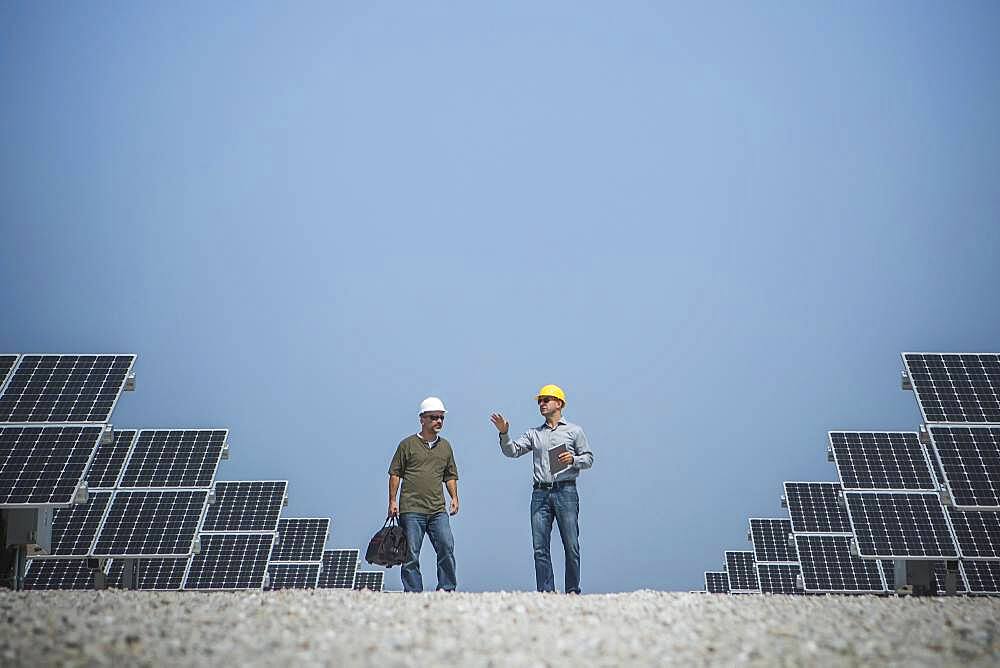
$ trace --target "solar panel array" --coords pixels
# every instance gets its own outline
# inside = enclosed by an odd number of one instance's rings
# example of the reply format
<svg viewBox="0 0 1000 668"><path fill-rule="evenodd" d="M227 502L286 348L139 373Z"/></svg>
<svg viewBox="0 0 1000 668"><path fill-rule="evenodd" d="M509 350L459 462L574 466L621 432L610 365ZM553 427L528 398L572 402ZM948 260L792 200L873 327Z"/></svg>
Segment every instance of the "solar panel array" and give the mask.
<svg viewBox="0 0 1000 668"><path fill-rule="evenodd" d="M730 593L759 593L760 589L754 559L754 553L746 551L725 551L725 567L730 586Z"/></svg>
<svg viewBox="0 0 1000 668"><path fill-rule="evenodd" d="M782 505L788 508L797 562L780 563L775 560L792 556L782 552L778 520L751 520L750 536L756 553L757 584L762 592L796 593L881 593L903 591L902 586L916 583L915 593L960 593L998 595L1000 587L1000 353L903 353L903 388L913 390L923 421L919 432L865 431L829 431L828 455L838 471L839 483L786 482ZM907 582L896 583L896 570L906 574ZM931 580L926 592L920 590L927 577Z"/></svg>
<svg viewBox="0 0 1000 668"><path fill-rule="evenodd" d="M108 585L163 590L213 590L244 589L313 587L382 589L383 572L358 573L358 550L324 550L329 534L329 518L279 518L287 500L287 481L214 481L220 461L227 456L227 429L133 429L112 431L109 420L122 392L134 388L134 355L36 355L0 354L0 508L53 507L53 527L50 554L30 555L22 584L27 588L93 588L97 573L106 575ZM326 564L328 576L319 581Z"/></svg>
<svg viewBox="0 0 1000 668"><path fill-rule="evenodd" d="M705 571L705 591L712 593L729 593L729 583L728 574L724 571Z"/></svg>

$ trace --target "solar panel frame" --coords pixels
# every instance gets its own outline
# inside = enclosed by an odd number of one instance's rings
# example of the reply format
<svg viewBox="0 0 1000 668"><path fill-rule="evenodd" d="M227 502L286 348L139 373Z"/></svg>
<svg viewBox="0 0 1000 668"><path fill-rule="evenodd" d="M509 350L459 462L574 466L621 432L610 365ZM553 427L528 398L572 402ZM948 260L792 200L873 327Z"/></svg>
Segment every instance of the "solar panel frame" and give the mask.
<svg viewBox="0 0 1000 668"><path fill-rule="evenodd" d="M760 593L760 589L754 559L754 553L750 551L725 551L726 570L730 584L730 593Z"/></svg>
<svg viewBox="0 0 1000 668"><path fill-rule="evenodd" d="M90 569L87 565L87 559L65 559L33 558L28 560L23 585L24 590L93 590L95 571Z"/></svg>
<svg viewBox="0 0 1000 668"><path fill-rule="evenodd" d="M990 560L1000 560L1000 511L963 511L949 507L946 512L953 530L962 559L967 561Z"/></svg>
<svg viewBox="0 0 1000 668"><path fill-rule="evenodd" d="M203 489L120 489L116 491L99 530L92 549L92 556L140 559L187 558L194 554L195 547L205 515L209 492ZM132 550L132 545L144 548L157 545L175 548L165 551ZM178 503L182 504L183 513L179 515L173 506ZM176 538L171 541L170 529L176 529ZM146 512L148 517L143 518L137 514Z"/></svg>
<svg viewBox="0 0 1000 668"><path fill-rule="evenodd" d="M925 424L954 424L975 425L1000 424L1000 353L947 353L903 352L901 355L904 367ZM970 367L974 369L974 373L969 372Z"/></svg>
<svg viewBox="0 0 1000 668"><path fill-rule="evenodd" d="M729 583L728 574L724 571L704 571L705 591L709 593L722 594L729 594Z"/></svg>
<svg viewBox="0 0 1000 668"><path fill-rule="evenodd" d="M19 354L9 353L4 354L0 354L0 396L1 396L10 377L19 360L20 356Z"/></svg>
<svg viewBox="0 0 1000 668"><path fill-rule="evenodd" d="M331 522L330 518L280 518L277 535L278 539L272 551L271 562L322 562L323 552L328 541Z"/></svg>
<svg viewBox="0 0 1000 668"><path fill-rule="evenodd" d="M145 591L177 591L181 589L191 558L138 559L137 570L137 581L134 585L135 589ZM123 586L123 572L127 559L109 559L107 570L107 583L109 587L119 588Z"/></svg>
<svg viewBox="0 0 1000 668"><path fill-rule="evenodd" d="M358 570L356 574L354 590L369 590L379 592L384 591L384 571L362 571Z"/></svg>
<svg viewBox="0 0 1000 668"><path fill-rule="evenodd" d="M882 570L878 561L862 559L851 554L850 547L851 536L842 534L795 534L796 545L805 592L813 593L873 594L886 592Z"/></svg>
<svg viewBox="0 0 1000 668"><path fill-rule="evenodd" d="M751 542L753 544L756 563L798 563L793 544L789 544L789 536L793 533L790 518L749 518L749 523Z"/></svg>
<svg viewBox="0 0 1000 668"><path fill-rule="evenodd" d="M110 444L99 444L85 478L90 490L112 489L116 488L126 462L131 452L138 430L130 429L128 430L115 430L114 435L114 442Z"/></svg>
<svg viewBox="0 0 1000 668"><path fill-rule="evenodd" d="M297 589L317 589L322 567L322 562L304 562L300 563L288 562L276 562L272 561L268 565L269 583L264 590Z"/></svg>
<svg viewBox="0 0 1000 668"><path fill-rule="evenodd" d="M757 562L757 575L761 593L766 594L801 595L805 592L797 587L797 581L802 569L798 563L777 563L773 562L763 563Z"/></svg>
<svg viewBox="0 0 1000 668"><path fill-rule="evenodd" d="M0 425L0 508L56 508L71 506L92 461L103 432L101 426L87 425Z"/></svg>
<svg viewBox="0 0 1000 668"><path fill-rule="evenodd" d="M782 484L794 534L850 535L852 531L846 509L840 504L841 484L836 482L824 482L787 481Z"/></svg>
<svg viewBox="0 0 1000 668"><path fill-rule="evenodd" d="M916 432L876 431L829 431L828 440L843 490L875 491L880 490L936 490L931 464Z"/></svg>
<svg viewBox="0 0 1000 668"><path fill-rule="evenodd" d="M959 566L966 583L968 593L972 595L1000 595L1000 561L987 561L962 561Z"/></svg>
<svg viewBox="0 0 1000 668"><path fill-rule="evenodd" d="M191 558L182 588L186 590L209 591L263 590L275 536L268 533L215 533L201 535L202 550ZM235 561L239 563L237 568L232 567Z"/></svg>
<svg viewBox="0 0 1000 668"><path fill-rule="evenodd" d="M143 429L138 432L118 482L118 487L124 489L161 489L168 488L207 489L213 487L230 430L213 428L192 429Z"/></svg>
<svg viewBox="0 0 1000 668"><path fill-rule="evenodd" d="M863 492L850 490L845 492L850 522L860 557L867 559L944 560L955 560L959 559L958 542L937 492L909 492L875 491ZM880 518L891 515L888 520L878 524L870 518L876 515Z"/></svg>
<svg viewBox="0 0 1000 668"><path fill-rule="evenodd" d="M108 421L133 370L136 354L22 354L0 393L0 424L103 424ZM89 377L106 364L111 365L103 380ZM71 379L52 379L53 375L60 375L71 374ZM90 371L73 376L81 368L86 370L88 362ZM78 392L74 396L70 390Z"/></svg>
<svg viewBox="0 0 1000 668"><path fill-rule="evenodd" d="M287 498L288 480L251 481L216 481L214 488L216 501L208 507L201 533L277 533L281 512Z"/></svg>
<svg viewBox="0 0 1000 668"><path fill-rule="evenodd" d="M356 574L360 565L360 550L353 548L324 550L322 568L317 584L317 588L326 589L353 589Z"/></svg>
<svg viewBox="0 0 1000 668"><path fill-rule="evenodd" d="M1000 426L951 426L933 425L928 427L931 450L942 473L942 484L947 491L954 507L964 510L1000 510Z"/></svg>

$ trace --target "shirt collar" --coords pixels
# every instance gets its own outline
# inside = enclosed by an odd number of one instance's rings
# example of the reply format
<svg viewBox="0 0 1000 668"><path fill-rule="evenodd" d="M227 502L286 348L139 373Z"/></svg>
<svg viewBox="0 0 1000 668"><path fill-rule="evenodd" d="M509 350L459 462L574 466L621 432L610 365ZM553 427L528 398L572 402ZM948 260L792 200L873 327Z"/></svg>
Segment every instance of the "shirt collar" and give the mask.
<svg viewBox="0 0 1000 668"><path fill-rule="evenodd" d="M434 441L430 442L425 441L421 435L418 433L414 435L426 446L431 449L437 445L441 439L440 435L438 434Z"/></svg>
<svg viewBox="0 0 1000 668"><path fill-rule="evenodd" d="M558 421L556 426L563 425L563 426L567 425L567 422L565 418L560 418L560 420ZM548 428L548 423L544 421L539 429L543 429Z"/></svg>

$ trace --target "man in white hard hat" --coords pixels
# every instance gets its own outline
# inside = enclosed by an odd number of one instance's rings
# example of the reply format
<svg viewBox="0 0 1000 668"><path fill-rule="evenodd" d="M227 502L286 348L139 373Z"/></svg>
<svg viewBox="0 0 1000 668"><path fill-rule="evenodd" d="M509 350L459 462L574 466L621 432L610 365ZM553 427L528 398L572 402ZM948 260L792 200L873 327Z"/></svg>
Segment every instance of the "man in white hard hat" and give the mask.
<svg viewBox="0 0 1000 668"><path fill-rule="evenodd" d="M389 466L389 516L398 517L407 537L410 558L401 567L402 584L405 592L422 592L423 588L419 557L425 533L429 535L437 556L437 590L454 591L457 585L453 537L448 516L457 514L459 507L457 484L458 474L452 448L449 442L440 435L446 412L443 402L438 397L429 397L421 402L419 410L420 432L403 439L399 444ZM447 488L450 498L450 505L446 513L442 484ZM397 503L397 495L402 481L402 489Z"/></svg>
<svg viewBox="0 0 1000 668"><path fill-rule="evenodd" d="M565 592L580 594L579 502L576 481L580 471L592 467L593 454L585 434L581 427L565 420L561 414L566 402L564 390L555 385L546 385L540 389L536 397L540 413L545 419L542 425L530 429L513 441L509 435L509 423L500 413L492 413L491 419L499 433L501 451L505 456L514 458L533 452L533 491L531 499L531 523L537 592L551 592L555 590L550 551L551 535L553 520L557 522L565 553Z"/></svg>

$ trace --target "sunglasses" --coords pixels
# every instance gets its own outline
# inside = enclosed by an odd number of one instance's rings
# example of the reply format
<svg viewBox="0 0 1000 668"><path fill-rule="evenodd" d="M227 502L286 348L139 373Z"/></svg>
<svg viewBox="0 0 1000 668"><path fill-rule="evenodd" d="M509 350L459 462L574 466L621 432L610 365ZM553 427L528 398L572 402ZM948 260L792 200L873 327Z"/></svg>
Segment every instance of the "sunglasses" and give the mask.
<svg viewBox="0 0 1000 668"><path fill-rule="evenodd" d="M537 400L538 404L540 405L547 402L552 401L558 401L558 399L554 397L539 397Z"/></svg>
<svg viewBox="0 0 1000 668"><path fill-rule="evenodd" d="M424 415L425 418L431 421L438 421L438 420L442 421L446 418L445 417L444 415Z"/></svg>

